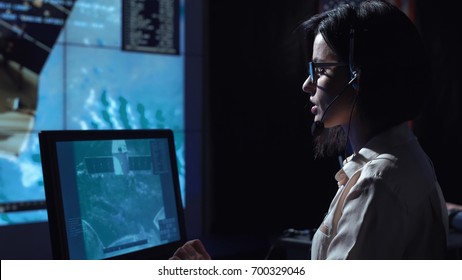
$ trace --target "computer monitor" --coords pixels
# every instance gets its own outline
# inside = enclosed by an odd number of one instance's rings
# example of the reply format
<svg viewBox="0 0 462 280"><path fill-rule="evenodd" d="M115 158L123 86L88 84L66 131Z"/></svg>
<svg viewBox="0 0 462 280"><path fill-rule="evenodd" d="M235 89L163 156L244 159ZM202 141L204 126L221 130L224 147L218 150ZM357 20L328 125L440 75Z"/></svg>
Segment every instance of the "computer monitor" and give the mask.
<svg viewBox="0 0 462 280"><path fill-rule="evenodd" d="M186 239L184 216L180 191L173 132L167 129L141 129L139 130L69 130L43 131L39 132L40 148L53 259L167 259Z"/></svg>

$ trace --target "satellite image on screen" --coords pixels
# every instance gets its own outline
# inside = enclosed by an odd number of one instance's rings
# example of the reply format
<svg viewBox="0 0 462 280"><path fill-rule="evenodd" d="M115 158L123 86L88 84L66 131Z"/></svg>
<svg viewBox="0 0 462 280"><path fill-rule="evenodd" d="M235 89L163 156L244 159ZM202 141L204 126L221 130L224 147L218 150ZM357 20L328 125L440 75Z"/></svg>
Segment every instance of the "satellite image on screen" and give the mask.
<svg viewBox="0 0 462 280"><path fill-rule="evenodd" d="M68 242L75 243L69 245L71 257L91 259L102 259L133 251L137 249L155 246L179 239L179 232L175 217L166 217L164 205L165 198L162 192L161 174L171 174L168 168L169 162L157 150L162 149L166 146L159 142L164 140L105 140L103 141L82 141L73 143L74 162L72 167L77 182L70 182L68 178L62 178L63 192L72 187L76 188L77 197L65 194L69 199L66 204L75 205L66 211ZM85 246L85 257L81 256L83 248L78 245L82 240ZM68 165L60 165L60 168L67 168Z"/></svg>

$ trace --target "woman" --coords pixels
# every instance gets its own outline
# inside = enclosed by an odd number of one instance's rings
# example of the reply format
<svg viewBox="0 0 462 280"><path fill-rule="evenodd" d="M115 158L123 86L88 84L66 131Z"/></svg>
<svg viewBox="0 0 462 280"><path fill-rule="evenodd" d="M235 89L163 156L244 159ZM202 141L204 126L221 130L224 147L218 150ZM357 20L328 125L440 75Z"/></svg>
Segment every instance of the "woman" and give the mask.
<svg viewBox="0 0 462 280"><path fill-rule="evenodd" d="M410 127L409 121L417 118L428 92L429 67L418 31L406 15L393 5L382 1L366 1L357 6L344 5L311 18L303 25L309 42L313 45L312 60L309 64L310 75L303 85L303 90L310 95L311 111L314 115L315 155L320 157L351 148L352 154L344 162L344 166L335 176L338 182L338 191L331 204L327 215L313 238L311 259L444 259L446 251L447 217L444 200L431 162L419 144Z"/></svg>
<svg viewBox="0 0 462 280"><path fill-rule="evenodd" d="M313 16L302 25L308 41L308 45L313 47L310 61L308 65L309 75L303 86L303 91L309 94L314 121L313 131L316 157L330 156L339 152L352 151L351 155L345 159L343 167L335 176L338 182L338 191L312 241L311 259L440 259L445 257L448 226L446 206L431 162L419 144L410 127L410 121L417 118L428 94L430 71L421 39L413 23L395 6L383 1L365 1L357 6L347 5ZM179 249L171 259L210 259L200 240L192 240Z"/></svg>

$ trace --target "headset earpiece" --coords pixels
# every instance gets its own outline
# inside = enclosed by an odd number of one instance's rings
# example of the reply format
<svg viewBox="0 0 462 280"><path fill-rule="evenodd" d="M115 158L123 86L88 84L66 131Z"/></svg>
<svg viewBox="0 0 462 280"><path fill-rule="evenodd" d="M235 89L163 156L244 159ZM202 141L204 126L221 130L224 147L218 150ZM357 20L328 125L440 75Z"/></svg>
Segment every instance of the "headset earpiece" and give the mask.
<svg viewBox="0 0 462 280"><path fill-rule="evenodd" d="M349 82L348 81L348 85L350 85L354 87L355 87L356 83L357 85L357 80L359 77L358 73L352 73L351 76L351 78Z"/></svg>
<svg viewBox="0 0 462 280"><path fill-rule="evenodd" d="M356 66L354 60L354 46L355 34L355 30L352 26L350 29L349 54L349 65L350 75L351 79L349 83L356 91L358 91L359 85L359 71Z"/></svg>
<svg viewBox="0 0 462 280"><path fill-rule="evenodd" d="M356 72L351 73L352 77L349 83L350 83L350 84L357 93L359 89L359 81L360 75L359 71L354 71Z"/></svg>

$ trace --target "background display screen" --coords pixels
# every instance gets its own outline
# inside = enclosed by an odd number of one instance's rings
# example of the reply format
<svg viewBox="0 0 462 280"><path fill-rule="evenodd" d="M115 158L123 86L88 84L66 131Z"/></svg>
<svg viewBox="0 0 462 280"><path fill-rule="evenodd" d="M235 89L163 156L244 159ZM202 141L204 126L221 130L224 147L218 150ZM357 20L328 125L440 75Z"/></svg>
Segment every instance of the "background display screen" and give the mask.
<svg viewBox="0 0 462 280"><path fill-rule="evenodd" d="M174 130L181 188L184 196L185 182L184 60L184 1L130 1L137 5L126 5L127 1L99 0L52 1L0 1L0 215L0 225L47 221L47 216L38 138L38 132L42 130L62 130L168 128ZM141 4L154 13L135 16ZM144 25L139 24L135 19L140 20Z"/></svg>

